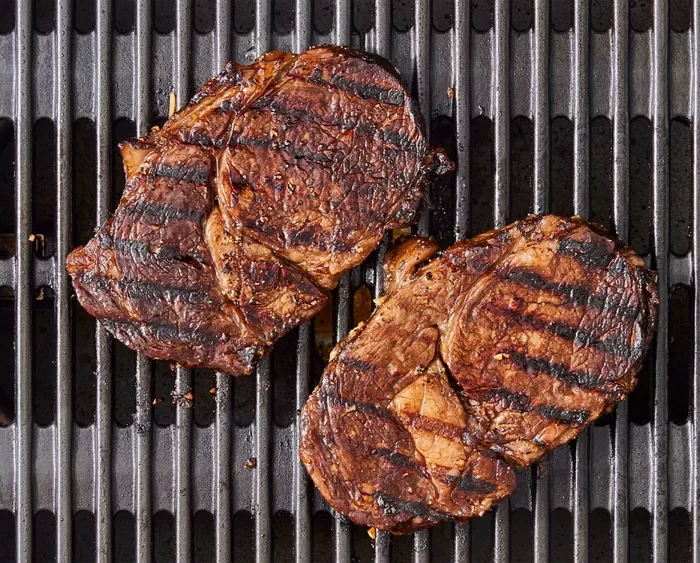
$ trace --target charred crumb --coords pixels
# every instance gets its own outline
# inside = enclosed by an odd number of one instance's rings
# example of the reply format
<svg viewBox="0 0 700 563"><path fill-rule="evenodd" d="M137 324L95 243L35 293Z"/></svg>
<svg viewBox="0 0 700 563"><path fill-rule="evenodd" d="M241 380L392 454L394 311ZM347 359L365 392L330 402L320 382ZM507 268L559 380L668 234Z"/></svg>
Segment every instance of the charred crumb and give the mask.
<svg viewBox="0 0 700 563"><path fill-rule="evenodd" d="M248 459L244 465L244 469L249 470L255 469L257 466L257 458L253 457L252 457Z"/></svg>
<svg viewBox="0 0 700 563"><path fill-rule="evenodd" d="M172 391L171 394L173 404L179 407L187 408L191 408L193 405L193 395L190 391L182 393L176 391Z"/></svg>

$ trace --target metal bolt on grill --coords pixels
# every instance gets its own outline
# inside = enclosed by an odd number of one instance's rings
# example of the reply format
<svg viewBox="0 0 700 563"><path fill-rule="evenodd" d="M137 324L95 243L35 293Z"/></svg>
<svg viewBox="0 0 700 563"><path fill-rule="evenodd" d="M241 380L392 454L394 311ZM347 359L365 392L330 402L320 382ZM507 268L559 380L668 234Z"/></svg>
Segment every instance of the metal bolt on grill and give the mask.
<svg viewBox="0 0 700 563"><path fill-rule="evenodd" d="M0 483L0 561L328 561L656 561L700 561L700 331L700 297L694 286L700 261L700 1L540 0L394 0L196 0L158 1L100 0L0 1ZM391 58L418 100L433 144L443 145L458 164L457 173L433 186L417 231L435 236L443 246L532 212L575 214L600 222L628 242L659 272L661 315L655 345L634 395L569 446L554 451L545 464L520 474L517 493L485 517L405 537L378 533L374 541L360 528L332 516L309 482L296 454L296 416L324 366L319 344L325 331L339 341L358 319L359 292L382 294L381 259L390 237L367 263L346 275L334 296L334 309L285 337L252 377L233 379L219 374L190 372L134 354L116 342L76 305L65 269L65 256L111 214L124 184L116 145L120 139L141 134L166 117L171 90L181 104L229 59L247 62L272 48L300 51L312 44L332 42L362 48Z"/></svg>

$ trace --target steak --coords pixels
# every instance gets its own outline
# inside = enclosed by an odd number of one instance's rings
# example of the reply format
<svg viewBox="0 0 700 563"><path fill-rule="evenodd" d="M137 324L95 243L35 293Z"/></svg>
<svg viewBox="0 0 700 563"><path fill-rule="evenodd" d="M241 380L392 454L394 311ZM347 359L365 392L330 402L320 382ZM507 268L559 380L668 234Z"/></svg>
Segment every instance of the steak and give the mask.
<svg viewBox="0 0 700 563"><path fill-rule="evenodd" d="M80 304L123 343L153 358L173 360L187 367L205 367L233 374L247 374L278 338L319 311L344 272L363 261L372 252L386 230L406 226L414 220L430 173L442 173L452 166L442 152L428 150L421 117L388 61L343 48L319 46L300 55L272 51L246 67L230 62L222 73L207 82L191 102L148 136L121 144L127 183L116 212L87 245L73 250L66 263Z"/></svg>
<svg viewBox="0 0 700 563"><path fill-rule="evenodd" d="M426 263L438 248L427 239L409 239L386 255L387 294L366 323L357 327L336 347L320 382L301 412L300 458L328 504L357 523L404 534L446 520L460 521L482 514L516 487L514 469L535 463L554 448L570 441L632 391L656 325L658 302L656 276L632 250L608 238L602 230L579 219L537 215L456 244Z"/></svg>

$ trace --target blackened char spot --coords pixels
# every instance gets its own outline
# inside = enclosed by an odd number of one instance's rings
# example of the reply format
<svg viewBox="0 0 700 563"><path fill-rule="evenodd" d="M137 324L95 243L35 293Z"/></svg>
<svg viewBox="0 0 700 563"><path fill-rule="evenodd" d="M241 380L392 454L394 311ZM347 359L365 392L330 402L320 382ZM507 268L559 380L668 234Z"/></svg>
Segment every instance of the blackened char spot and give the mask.
<svg viewBox="0 0 700 563"><path fill-rule="evenodd" d="M581 409L564 409L551 405L543 405L538 407L538 411L545 417L559 422L566 423L585 424L590 418L591 414L589 411Z"/></svg>
<svg viewBox="0 0 700 563"><path fill-rule="evenodd" d="M557 253L570 256L579 263L584 266L603 268L608 267L614 256L606 241L602 240L595 242L580 241L570 238L565 238L560 241Z"/></svg>
<svg viewBox="0 0 700 563"><path fill-rule="evenodd" d="M527 356L516 351L512 350L508 350L507 357L513 362L529 372L533 372L546 373L571 385L588 389L598 389L601 383L601 379L597 376L588 372L578 371L569 371L562 365L545 358Z"/></svg>
<svg viewBox="0 0 700 563"><path fill-rule="evenodd" d="M444 480L449 484L455 484L457 488L463 491L486 495L496 490L498 486L488 481L479 478L472 475L455 476L447 475Z"/></svg>
<svg viewBox="0 0 700 563"><path fill-rule="evenodd" d="M622 306L621 301L627 298L627 293L620 292L616 295L604 295L593 293L583 286L550 282L534 272L520 269L497 270L497 275L505 280L515 282L532 289L548 291L565 298L569 302L581 306L590 306L605 312L610 312L619 317L630 318L636 318L639 313L639 307Z"/></svg>
<svg viewBox="0 0 700 563"><path fill-rule="evenodd" d="M452 518L450 514L441 513L432 509L424 504L416 501L407 501L393 497L384 493L378 492L375 496L377 503L387 516L395 516L401 514L407 514L413 517L419 517L435 521Z"/></svg>
<svg viewBox="0 0 700 563"><path fill-rule="evenodd" d="M425 478L427 475L426 469L415 460L406 455L394 450L386 448L375 448L372 453L388 460L393 466L401 468L409 469L418 473Z"/></svg>
<svg viewBox="0 0 700 563"><path fill-rule="evenodd" d="M123 207L119 211L120 214L125 213L137 215L145 214L164 221L173 220L178 220L196 222L201 221L205 214L201 211L196 209L181 209L168 204L159 204L147 201L141 200L132 205Z"/></svg>

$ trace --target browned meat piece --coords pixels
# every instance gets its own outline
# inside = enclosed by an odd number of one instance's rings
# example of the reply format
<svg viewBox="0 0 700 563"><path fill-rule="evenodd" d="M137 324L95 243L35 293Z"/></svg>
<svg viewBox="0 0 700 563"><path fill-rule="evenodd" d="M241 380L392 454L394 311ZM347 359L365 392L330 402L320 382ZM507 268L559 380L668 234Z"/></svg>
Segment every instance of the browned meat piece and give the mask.
<svg viewBox="0 0 700 563"><path fill-rule="evenodd" d="M187 106L146 138L129 141L121 146L127 180L125 192L114 215L87 245L71 252L67 264L80 303L124 343L154 358L174 360L188 367L207 367L234 374L248 373L275 340L320 310L343 273L366 258L386 231L413 222L430 172L440 173L451 165L440 151L428 151L420 117L388 62L342 48L318 47L300 55L272 52L246 67L230 63L222 73L208 82Z"/></svg>
<svg viewBox="0 0 700 563"><path fill-rule="evenodd" d="M456 244L428 263L421 265L437 248L432 242L412 238L387 255L388 293L366 324L356 328L333 352L332 360L302 412L300 456L322 495L334 508L356 522L400 533L431 526L442 520L460 520L483 514L491 505L511 493L515 485L514 469L535 463L550 450L570 440L632 390L655 328L658 304L655 274L645 269L642 259L595 227L577 219L548 216L531 218Z"/></svg>

